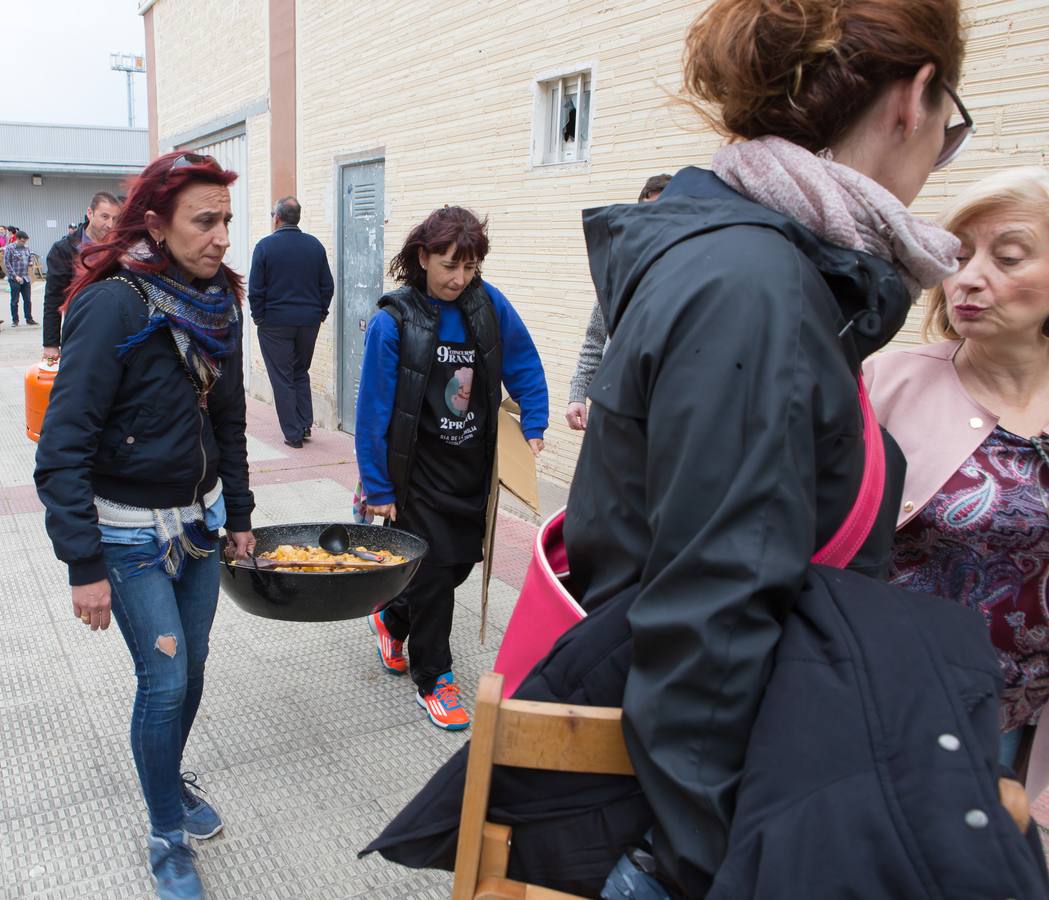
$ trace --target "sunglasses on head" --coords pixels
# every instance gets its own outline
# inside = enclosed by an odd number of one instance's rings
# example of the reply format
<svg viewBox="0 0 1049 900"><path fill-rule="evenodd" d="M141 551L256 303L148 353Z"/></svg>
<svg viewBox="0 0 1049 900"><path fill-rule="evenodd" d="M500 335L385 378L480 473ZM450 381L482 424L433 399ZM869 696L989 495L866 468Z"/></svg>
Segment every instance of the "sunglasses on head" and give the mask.
<svg viewBox="0 0 1049 900"><path fill-rule="evenodd" d="M219 168L219 164L213 156L200 154L193 152L188 152L180 155L173 161L168 171L169 173L178 169L192 166L207 165L214 167Z"/></svg>
<svg viewBox="0 0 1049 900"><path fill-rule="evenodd" d="M943 146L933 166L934 171L944 168L956 159L965 148L976 131L973 119L955 91L945 82L944 89L952 100L962 118L962 122L951 125L945 127Z"/></svg>

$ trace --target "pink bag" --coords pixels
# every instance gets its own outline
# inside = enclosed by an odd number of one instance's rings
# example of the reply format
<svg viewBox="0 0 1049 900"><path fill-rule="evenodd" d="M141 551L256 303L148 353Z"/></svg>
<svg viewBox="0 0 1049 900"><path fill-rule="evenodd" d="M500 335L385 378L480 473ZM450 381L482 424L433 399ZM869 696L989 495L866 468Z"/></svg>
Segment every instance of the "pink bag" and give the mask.
<svg viewBox="0 0 1049 900"><path fill-rule="evenodd" d="M563 537L565 510L561 509L547 520L538 531L533 555L518 599L501 642L493 670L504 675L503 697L510 697L538 661L545 657L558 638L587 614L563 585L561 579L567 576L569 567ZM843 523L825 546L812 557L812 563L844 569L864 544L876 520L884 491L885 477L885 455L882 435L872 406L860 375L858 390L864 425L865 459L860 487L853 506Z"/></svg>

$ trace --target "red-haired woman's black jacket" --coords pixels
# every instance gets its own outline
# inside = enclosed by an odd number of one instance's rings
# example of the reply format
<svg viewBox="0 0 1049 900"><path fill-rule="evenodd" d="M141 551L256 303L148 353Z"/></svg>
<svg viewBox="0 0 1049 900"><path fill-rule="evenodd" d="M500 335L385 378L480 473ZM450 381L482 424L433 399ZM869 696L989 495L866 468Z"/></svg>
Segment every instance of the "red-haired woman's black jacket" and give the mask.
<svg viewBox="0 0 1049 900"><path fill-rule="evenodd" d="M160 330L124 359L118 356L117 347L147 325L147 309L140 294L128 282L112 279L91 285L74 299L63 322L62 359L41 433L35 476L38 493L47 510L46 526L57 556L69 566L71 584L88 584L106 577L94 498L98 496L137 507L166 508L186 506L200 500L221 476L229 531L249 530L254 501L248 485L245 401L240 347L222 363L222 375L208 396L208 410L202 410L168 330Z"/></svg>

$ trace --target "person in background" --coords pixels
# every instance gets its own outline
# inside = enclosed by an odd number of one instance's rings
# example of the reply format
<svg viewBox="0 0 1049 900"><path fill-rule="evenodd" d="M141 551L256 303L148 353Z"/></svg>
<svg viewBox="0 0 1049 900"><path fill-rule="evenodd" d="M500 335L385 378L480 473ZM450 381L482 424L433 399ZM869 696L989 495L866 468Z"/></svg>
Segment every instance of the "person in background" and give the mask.
<svg viewBox="0 0 1049 900"><path fill-rule="evenodd" d="M48 254L42 323L43 359L49 363L54 363L60 355L61 329L61 316L60 307L66 302L65 294L74 276L74 265L78 254L84 246L103 241L110 232L120 212L120 205L112 193L98 192L92 197L86 213L86 224L78 226L70 225L71 232L53 244Z"/></svg>
<svg viewBox="0 0 1049 900"><path fill-rule="evenodd" d="M272 389L275 407L286 445L299 450L311 436L313 409L309 371L321 323L326 319L334 292L334 283L324 247L319 240L299 228L302 207L294 197L288 196L276 201L272 215L273 233L260 240L254 249L249 277L248 294L252 318L258 328L259 341Z"/></svg>
<svg viewBox="0 0 1049 900"><path fill-rule="evenodd" d="M357 407L356 451L368 511L428 540L430 550L408 588L380 612L369 617L382 667L391 674L403 674L409 667L402 650L406 639L417 701L435 726L452 731L468 727L470 720L453 673L450 640L456 590L481 558L487 504L495 459L497 423L503 383L521 409L521 430L538 457L548 422L548 395L543 368L530 334L504 294L481 278L481 266L489 250L487 225L466 209L452 206L437 210L410 231L388 272L402 287L383 295L367 327Z"/></svg>
<svg viewBox="0 0 1049 900"><path fill-rule="evenodd" d="M31 298L30 251L27 247L29 236L25 231L17 230L14 234L14 243L8 242L4 249L4 264L10 288L12 323L16 328L19 324L19 298L21 298L26 325L37 325L36 321L32 319Z"/></svg>
<svg viewBox="0 0 1049 900"><path fill-rule="evenodd" d="M86 245L81 254L83 269L69 288L62 339L63 358L53 387L38 450L35 479L56 556L68 565L74 617L92 630L106 629L115 618L133 661L138 685L131 717L131 748L151 826L147 839L150 867L162 900L190 900L204 895L187 837L209 838L224 827L215 807L195 794L196 774L181 772L182 757L202 697L210 631L217 607L220 559L217 529L226 527L227 553L243 560L255 549L250 520L255 502L249 489L241 341L242 278L223 264L231 215L229 185L238 177L209 156L171 152L152 161L133 182L121 218L105 241Z"/></svg>
<svg viewBox="0 0 1049 900"><path fill-rule="evenodd" d="M960 238L959 269L931 294L923 334L936 342L881 355L866 362L865 374L878 417L904 450L908 464L892 559L892 580L903 587L947 598L978 610L987 622L1006 684L1002 699L1000 763L1016 766L1021 745L1028 747L1049 697L1049 611L1045 608L1049 580L1049 171L1033 167L1005 170L969 186L947 207L940 221Z"/></svg>
<svg viewBox="0 0 1049 900"><path fill-rule="evenodd" d="M580 431L585 430L588 416L586 401L586 394L595 373L601 362L608 335L602 311L599 304L595 302L587 328L583 344L580 350L576 370L570 382L569 391L569 402L566 412L566 421L571 429ZM671 180L671 176L667 174L651 176L646 182L638 198L638 203L653 202L658 200L663 190Z"/></svg>
<svg viewBox="0 0 1049 900"><path fill-rule="evenodd" d="M7 246L15 244L17 239L17 233L20 229L16 226L0 226L0 237L2 237L2 242L0 242L0 249ZM0 271L3 271L4 277L6 277L6 266L3 265L3 253L0 251Z"/></svg>
<svg viewBox="0 0 1049 900"><path fill-rule="evenodd" d="M71 237L77 232L78 228L76 224L71 223L67 225L67 237Z"/></svg>

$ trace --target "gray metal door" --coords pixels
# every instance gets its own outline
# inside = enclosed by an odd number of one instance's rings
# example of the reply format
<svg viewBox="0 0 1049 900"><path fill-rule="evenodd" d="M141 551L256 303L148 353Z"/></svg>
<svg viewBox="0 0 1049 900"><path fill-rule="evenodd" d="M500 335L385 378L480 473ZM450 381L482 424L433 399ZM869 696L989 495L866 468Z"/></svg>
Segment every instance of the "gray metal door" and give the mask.
<svg viewBox="0 0 1049 900"><path fill-rule="evenodd" d="M339 408L341 429L352 434L356 429L356 405L366 325L383 290L384 252L384 159L343 166L340 173L340 256L339 277L340 329L339 352Z"/></svg>

